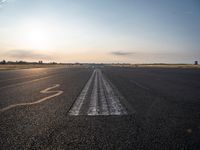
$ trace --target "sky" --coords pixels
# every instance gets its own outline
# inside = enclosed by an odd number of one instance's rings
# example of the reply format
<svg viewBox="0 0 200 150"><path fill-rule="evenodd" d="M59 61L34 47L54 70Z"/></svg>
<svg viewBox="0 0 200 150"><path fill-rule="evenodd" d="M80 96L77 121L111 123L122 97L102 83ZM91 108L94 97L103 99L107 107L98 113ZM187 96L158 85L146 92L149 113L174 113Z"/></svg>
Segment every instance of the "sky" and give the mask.
<svg viewBox="0 0 200 150"><path fill-rule="evenodd" d="M200 0L33 0L0 0L0 60L9 60L14 61L18 60L31 61L37 61L42 60L45 62L53 62L51 61L62 62L117 63L192 63L196 60L200 61Z"/></svg>

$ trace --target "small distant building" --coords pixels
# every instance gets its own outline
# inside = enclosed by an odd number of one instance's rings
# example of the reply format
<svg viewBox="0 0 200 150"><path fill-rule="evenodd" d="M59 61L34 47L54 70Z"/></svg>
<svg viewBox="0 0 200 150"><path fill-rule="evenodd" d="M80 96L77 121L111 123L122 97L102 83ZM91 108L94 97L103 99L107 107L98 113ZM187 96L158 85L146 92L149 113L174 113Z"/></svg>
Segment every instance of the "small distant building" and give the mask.
<svg viewBox="0 0 200 150"><path fill-rule="evenodd" d="M194 65L198 65L198 61L196 61L195 60Z"/></svg>

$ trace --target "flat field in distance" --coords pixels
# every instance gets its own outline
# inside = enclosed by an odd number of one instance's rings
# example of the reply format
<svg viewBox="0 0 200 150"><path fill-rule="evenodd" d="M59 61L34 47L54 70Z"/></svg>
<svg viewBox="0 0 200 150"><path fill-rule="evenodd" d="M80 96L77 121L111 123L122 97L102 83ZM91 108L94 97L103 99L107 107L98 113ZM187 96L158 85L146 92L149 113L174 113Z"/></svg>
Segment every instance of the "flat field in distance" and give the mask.
<svg viewBox="0 0 200 150"><path fill-rule="evenodd" d="M1 64L0 65L0 71L5 70L9 70L24 69L39 68L46 68L61 67L65 67L67 66L72 67L76 67L80 65L74 65L58 64L3 64L5 65Z"/></svg>
<svg viewBox="0 0 200 150"><path fill-rule="evenodd" d="M199 63L198 65L190 64L114 64L110 66L125 67L142 67L146 68L147 67L152 68L156 67L154 68L200 68L200 67Z"/></svg>

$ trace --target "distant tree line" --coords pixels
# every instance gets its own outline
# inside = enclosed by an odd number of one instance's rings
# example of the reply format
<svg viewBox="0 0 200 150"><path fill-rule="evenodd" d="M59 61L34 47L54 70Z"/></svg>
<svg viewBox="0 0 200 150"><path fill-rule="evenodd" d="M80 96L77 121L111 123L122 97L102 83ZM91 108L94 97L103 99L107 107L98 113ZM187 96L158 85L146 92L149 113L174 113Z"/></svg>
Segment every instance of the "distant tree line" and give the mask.
<svg viewBox="0 0 200 150"><path fill-rule="evenodd" d="M0 62L0 64L6 64L6 61L4 60Z"/></svg>
<svg viewBox="0 0 200 150"><path fill-rule="evenodd" d="M41 61L35 62L29 62L21 60L19 61L10 61L2 60L1 62L0 60L0 64L59 64L56 62L44 63L44 62L40 60Z"/></svg>

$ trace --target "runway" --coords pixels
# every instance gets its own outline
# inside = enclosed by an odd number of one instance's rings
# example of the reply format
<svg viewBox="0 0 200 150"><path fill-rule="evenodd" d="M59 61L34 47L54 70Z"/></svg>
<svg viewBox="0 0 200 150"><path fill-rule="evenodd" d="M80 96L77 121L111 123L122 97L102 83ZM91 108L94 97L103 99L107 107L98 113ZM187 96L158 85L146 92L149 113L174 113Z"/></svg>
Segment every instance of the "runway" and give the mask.
<svg viewBox="0 0 200 150"><path fill-rule="evenodd" d="M200 149L199 139L200 135L199 125L200 123L200 83L200 69L166 68L137 68L102 66L82 66L75 67L27 69L8 71L0 71L0 149L4 150L11 149L113 149Z"/></svg>

